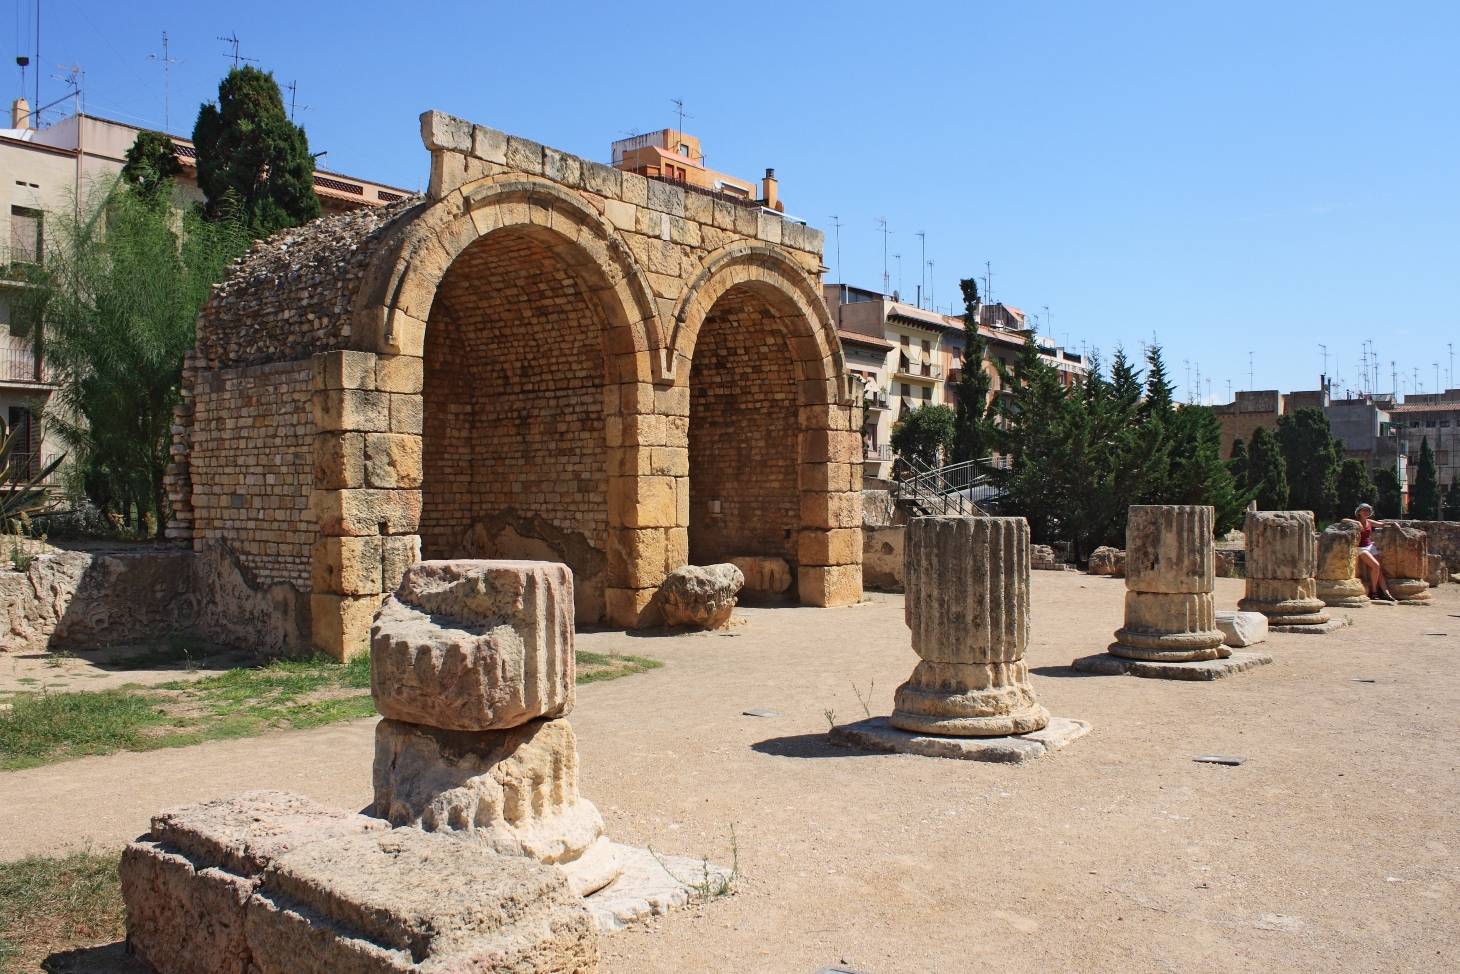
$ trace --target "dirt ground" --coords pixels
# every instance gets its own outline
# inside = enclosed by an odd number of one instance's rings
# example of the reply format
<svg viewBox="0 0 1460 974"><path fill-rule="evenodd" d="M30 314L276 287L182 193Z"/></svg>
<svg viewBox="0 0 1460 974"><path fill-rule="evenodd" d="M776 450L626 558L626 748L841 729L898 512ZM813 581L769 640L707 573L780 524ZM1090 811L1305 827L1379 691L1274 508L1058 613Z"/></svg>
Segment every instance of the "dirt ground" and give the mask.
<svg viewBox="0 0 1460 974"><path fill-rule="evenodd" d="M826 746L826 709L841 723L864 717L854 684L881 714L914 662L898 596L843 609L751 609L729 634L655 638L601 633L580 636L580 648L651 655L667 662L661 670L581 689L576 713L584 792L598 803L615 839L727 861L732 823L742 872L734 896L604 939L603 974L723 971L800 974L837 964L870 974L959 974L974 971L1440 971L1460 968L1460 760L1456 713L1460 706L1460 587L1442 587L1431 606L1352 609L1354 626L1326 636L1273 635L1265 646L1276 663L1211 685L1076 675L1066 667L1073 657L1102 650L1121 621L1122 581L1071 574L1036 572L1031 660L1037 692L1053 714L1089 720L1094 731L1062 751L1025 766L985 765L921 757L859 754ZM258 787L284 788L357 809L370 798L371 721L144 754L120 754L0 775L0 859L80 847L111 848L145 828L149 814L163 807ZM1245 756L1240 768L1193 763L1207 752ZM1233 606L1242 583L1218 579L1218 605ZM781 711L779 718L742 716L751 707Z"/></svg>

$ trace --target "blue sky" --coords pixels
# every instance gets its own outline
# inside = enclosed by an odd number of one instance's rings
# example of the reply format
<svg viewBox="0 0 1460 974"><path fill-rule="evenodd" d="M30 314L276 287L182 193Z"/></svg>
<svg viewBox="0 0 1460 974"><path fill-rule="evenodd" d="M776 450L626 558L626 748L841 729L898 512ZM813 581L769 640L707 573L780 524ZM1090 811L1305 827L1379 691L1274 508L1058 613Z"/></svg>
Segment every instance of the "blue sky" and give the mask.
<svg viewBox="0 0 1460 974"><path fill-rule="evenodd" d="M830 217L840 217L842 275L851 283L878 288L884 267L877 217L886 216L908 296L919 282L919 230L925 230L937 304L956 301L958 279L993 266L993 296L1044 317L1044 331L1071 345L1136 350L1156 333L1178 384L1199 367L1213 402L1247 386L1251 351L1255 388L1314 388L1324 343L1339 385L1355 386L1362 342L1375 341L1385 390L1395 361L1404 392L1448 379L1447 341L1460 344L1460 11L1456 2L1039 2L694 4L516 3L118 3L42 0L42 100L65 94L59 65L83 65L87 110L144 125L162 126L161 31L172 40L171 128L184 133L230 63L218 36L237 32L244 54L298 88L301 120L325 168L418 188L428 171L415 119L434 107L603 161L613 138L675 124L672 98L682 98L711 166L752 179L774 165L788 211L827 230L827 264L836 264ZM32 0L12 0L6 60L31 51Z"/></svg>

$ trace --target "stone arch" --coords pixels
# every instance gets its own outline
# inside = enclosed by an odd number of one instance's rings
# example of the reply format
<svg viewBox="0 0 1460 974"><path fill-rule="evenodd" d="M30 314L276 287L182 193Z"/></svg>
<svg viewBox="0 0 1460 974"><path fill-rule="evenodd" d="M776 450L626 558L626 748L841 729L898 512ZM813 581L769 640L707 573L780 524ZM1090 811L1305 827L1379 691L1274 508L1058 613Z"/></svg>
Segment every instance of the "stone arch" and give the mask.
<svg viewBox="0 0 1460 974"><path fill-rule="evenodd" d="M860 458L854 405L844 381L845 368L831 318L811 278L779 249L764 244L738 244L710 255L676 308L669 360L669 379L688 388L689 413L685 431L688 473L686 544L690 560L699 563L742 557L783 558L793 571L797 600L814 605L840 604L860 598Z"/></svg>

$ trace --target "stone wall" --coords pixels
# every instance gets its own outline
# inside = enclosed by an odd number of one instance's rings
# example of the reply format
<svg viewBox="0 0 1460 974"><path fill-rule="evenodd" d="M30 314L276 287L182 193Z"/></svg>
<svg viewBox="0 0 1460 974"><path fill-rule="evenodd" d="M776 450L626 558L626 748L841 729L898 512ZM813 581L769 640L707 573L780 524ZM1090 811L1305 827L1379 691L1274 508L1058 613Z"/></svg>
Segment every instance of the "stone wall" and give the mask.
<svg viewBox="0 0 1460 974"><path fill-rule="evenodd" d="M906 525L863 527L863 583L866 588L886 592L903 592L905 582L905 547Z"/></svg>
<svg viewBox="0 0 1460 974"><path fill-rule="evenodd" d="M264 583L288 582L303 590L309 588L312 550L318 532L309 508L313 481L315 427L311 412L313 377L311 362L287 362L206 372L194 382L191 456L193 540L199 550L210 541L226 540L244 567Z"/></svg>
<svg viewBox="0 0 1460 974"><path fill-rule="evenodd" d="M1396 522L1427 532L1429 552L1440 555L1444 560L1449 572L1460 572L1460 522L1450 521L1400 520Z"/></svg>

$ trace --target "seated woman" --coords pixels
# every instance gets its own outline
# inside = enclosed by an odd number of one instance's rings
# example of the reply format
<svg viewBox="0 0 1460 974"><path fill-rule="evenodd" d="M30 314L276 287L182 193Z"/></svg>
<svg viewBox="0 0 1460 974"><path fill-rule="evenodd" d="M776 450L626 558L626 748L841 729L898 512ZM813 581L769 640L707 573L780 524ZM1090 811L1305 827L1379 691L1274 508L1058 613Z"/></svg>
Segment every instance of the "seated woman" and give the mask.
<svg viewBox="0 0 1460 974"><path fill-rule="evenodd" d="M1384 522L1372 519L1373 508L1368 503L1362 503L1354 513L1360 527L1357 565L1371 600L1395 602L1395 598L1388 592L1386 580L1378 558L1377 547L1372 538L1373 528L1383 526Z"/></svg>

